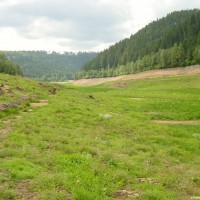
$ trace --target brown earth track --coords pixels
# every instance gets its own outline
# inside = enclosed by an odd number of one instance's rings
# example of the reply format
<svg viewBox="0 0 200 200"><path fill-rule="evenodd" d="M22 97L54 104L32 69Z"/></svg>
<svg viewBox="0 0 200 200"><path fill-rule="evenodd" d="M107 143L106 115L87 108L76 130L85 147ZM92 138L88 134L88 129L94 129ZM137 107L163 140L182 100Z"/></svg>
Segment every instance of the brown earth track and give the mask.
<svg viewBox="0 0 200 200"><path fill-rule="evenodd" d="M165 76L172 76L187 75L191 75L200 74L200 65L194 65L196 66L181 67L164 69L154 70L147 71L135 74L121 76L115 77L100 78L86 79L76 80L71 82L72 84L82 86L98 85L103 83L115 81L120 80L124 81L127 80L132 80L148 78L153 78Z"/></svg>

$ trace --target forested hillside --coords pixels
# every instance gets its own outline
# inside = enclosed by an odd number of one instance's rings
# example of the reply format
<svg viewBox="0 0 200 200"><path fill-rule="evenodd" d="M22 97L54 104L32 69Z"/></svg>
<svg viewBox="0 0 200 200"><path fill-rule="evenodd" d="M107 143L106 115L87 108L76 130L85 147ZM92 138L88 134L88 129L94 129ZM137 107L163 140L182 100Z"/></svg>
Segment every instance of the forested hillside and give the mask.
<svg viewBox="0 0 200 200"><path fill-rule="evenodd" d="M85 63L91 60L97 56L97 53L91 52L80 52L76 54L77 53L65 52L64 54L60 54L56 52L49 53L45 51L7 51L9 52L5 52L5 53L10 60L15 62L19 64L23 73L25 77L28 77L36 80L45 81L65 81L71 79L73 79L73 76L74 72L78 71L83 65Z"/></svg>
<svg viewBox="0 0 200 200"><path fill-rule="evenodd" d="M151 23L133 35L129 39L125 39L112 46L108 49L102 52L93 60L85 64L81 71L76 74L76 79L83 78L99 77L114 76L139 72L151 69L155 69L173 67L191 65L200 63L200 9L195 9L193 10L177 11L169 14L165 17Z"/></svg>
<svg viewBox="0 0 200 200"><path fill-rule="evenodd" d="M6 54L0 53L0 73L4 73L14 75L18 75L22 76L22 73L18 64L15 64L7 59L5 55Z"/></svg>

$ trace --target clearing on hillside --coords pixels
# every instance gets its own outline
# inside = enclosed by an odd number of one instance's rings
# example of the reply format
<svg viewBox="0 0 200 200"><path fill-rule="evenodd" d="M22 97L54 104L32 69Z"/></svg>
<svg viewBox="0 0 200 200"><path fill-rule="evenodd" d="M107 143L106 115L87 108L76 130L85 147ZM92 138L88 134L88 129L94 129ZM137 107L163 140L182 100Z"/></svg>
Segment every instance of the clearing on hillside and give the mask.
<svg viewBox="0 0 200 200"><path fill-rule="evenodd" d="M163 76L188 75L200 74L200 66L198 65L195 66L183 67L172 68L166 69L152 70L139 73L136 74L126 75L115 77L100 78L86 79L85 79L76 80L70 83L73 83L75 85L84 85L82 86L96 85L108 82L120 80L125 80L123 81L138 79L150 78L154 78ZM119 84L118 82L117 84Z"/></svg>

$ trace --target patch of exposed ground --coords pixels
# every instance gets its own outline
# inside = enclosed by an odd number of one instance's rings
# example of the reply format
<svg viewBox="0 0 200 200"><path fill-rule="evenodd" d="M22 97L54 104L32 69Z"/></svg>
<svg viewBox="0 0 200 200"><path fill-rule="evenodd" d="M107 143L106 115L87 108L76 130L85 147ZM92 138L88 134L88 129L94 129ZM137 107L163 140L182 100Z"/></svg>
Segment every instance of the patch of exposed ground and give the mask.
<svg viewBox="0 0 200 200"><path fill-rule="evenodd" d="M5 140L7 134L11 132L13 130L9 127L5 128L4 128L0 130L0 140Z"/></svg>
<svg viewBox="0 0 200 200"><path fill-rule="evenodd" d="M130 191L125 189L123 190L117 190L114 195L115 199L122 200L122 199L125 200L137 199L141 196L142 192L140 191Z"/></svg>
<svg viewBox="0 0 200 200"><path fill-rule="evenodd" d="M30 97L26 97L22 96L23 97L20 97L18 101L14 103L1 103L0 106L0 111L3 111L9 108L16 108L20 105L27 101L28 100L33 99L36 97L34 96L33 96L29 98Z"/></svg>
<svg viewBox="0 0 200 200"><path fill-rule="evenodd" d="M72 84L77 85L89 86L90 85L98 85L106 82L110 82L120 80L124 81L125 80L143 79L146 78L154 78L164 76L186 75L189 75L200 74L200 65L195 65L197 66L182 67L172 68L166 69L152 70L139 73L135 74L121 76L115 77L100 78L86 79L76 80L72 82ZM123 83L113 83L118 87L122 87L126 86L125 83L121 82Z"/></svg>
<svg viewBox="0 0 200 200"><path fill-rule="evenodd" d="M40 107L48 105L48 100L40 100L39 102L35 103L31 103L30 106L35 107Z"/></svg>
<svg viewBox="0 0 200 200"><path fill-rule="evenodd" d="M86 79L82 79L71 82L73 83L71 84L78 85L88 86L93 85L98 85L103 83L108 82L119 80L124 76L118 76L120 77L114 77L100 78Z"/></svg>
<svg viewBox="0 0 200 200"><path fill-rule="evenodd" d="M39 199L38 194L38 193L32 190L31 187L32 181L30 180L25 180L23 181L18 183L15 187L16 193L20 199L25 200L37 200ZM71 200L73 199L69 193L65 190L61 190L59 191L63 193L64 194L66 194L66 200Z"/></svg>
<svg viewBox="0 0 200 200"><path fill-rule="evenodd" d="M4 104L0 104L0 111L3 111L7 109L8 108L16 108L17 106L17 104L13 104L8 103Z"/></svg>
<svg viewBox="0 0 200 200"><path fill-rule="evenodd" d="M151 178L137 178L137 182L139 183L143 183L156 184L159 182L155 181L155 179Z"/></svg>
<svg viewBox="0 0 200 200"><path fill-rule="evenodd" d="M2 120L2 123L6 124L10 124L11 122L11 120Z"/></svg>
<svg viewBox="0 0 200 200"><path fill-rule="evenodd" d="M16 185L15 189L18 196L23 200L35 200L39 199L37 197L37 193L31 190L30 189L31 182L30 180L26 180L26 181L21 182Z"/></svg>
<svg viewBox="0 0 200 200"><path fill-rule="evenodd" d="M0 104L0 111L6 110L7 106L6 104Z"/></svg>
<svg viewBox="0 0 200 200"><path fill-rule="evenodd" d="M186 120L182 121L168 120L153 120L153 122L161 124L170 124L174 125L172 124L176 125L180 124L181 125L199 125L200 124L200 120Z"/></svg>
<svg viewBox="0 0 200 200"><path fill-rule="evenodd" d="M0 94L9 93L13 92L12 91L8 85L4 84L0 84Z"/></svg>
<svg viewBox="0 0 200 200"><path fill-rule="evenodd" d="M8 99L8 101L0 103L0 111L3 111L10 108L16 108L20 105L29 100L38 98L38 95L27 96L21 92L25 90L23 89L18 86L15 87L15 89L11 88L11 87L4 83L1 83L0 86L0 96L4 96L4 95L12 97L14 96L18 98L19 99L12 100L13 98ZM18 91L17 93L16 95L16 91Z"/></svg>

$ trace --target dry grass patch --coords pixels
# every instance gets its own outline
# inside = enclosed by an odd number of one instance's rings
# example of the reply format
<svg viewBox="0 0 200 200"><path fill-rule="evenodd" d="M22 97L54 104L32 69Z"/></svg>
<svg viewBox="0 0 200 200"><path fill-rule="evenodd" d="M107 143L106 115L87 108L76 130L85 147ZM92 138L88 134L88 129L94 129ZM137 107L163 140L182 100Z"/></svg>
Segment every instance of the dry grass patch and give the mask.
<svg viewBox="0 0 200 200"><path fill-rule="evenodd" d="M173 125L180 125L178 124L183 125L199 125L200 124L200 120L186 120L182 121L168 120L153 120L153 122L161 124L173 124L171 125L175 124Z"/></svg>
<svg viewBox="0 0 200 200"><path fill-rule="evenodd" d="M142 192L140 191L132 191L124 189L122 190L120 190L116 191L114 196L116 199L123 200L121 199L126 200L137 199L141 196Z"/></svg>
<svg viewBox="0 0 200 200"><path fill-rule="evenodd" d="M0 132L0 140L5 140L6 134L10 133L12 130L10 127L6 127L8 128L1 129Z"/></svg>
<svg viewBox="0 0 200 200"><path fill-rule="evenodd" d="M40 107L48 105L48 100L41 100L37 103L31 103L30 106L35 107Z"/></svg>
<svg viewBox="0 0 200 200"><path fill-rule="evenodd" d="M138 100L139 101L144 100L144 98L136 97L138 98L129 98L132 100Z"/></svg>
<svg viewBox="0 0 200 200"><path fill-rule="evenodd" d="M158 183L155 179L151 178L137 178L137 182L139 183L143 183L156 184Z"/></svg>

